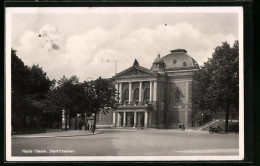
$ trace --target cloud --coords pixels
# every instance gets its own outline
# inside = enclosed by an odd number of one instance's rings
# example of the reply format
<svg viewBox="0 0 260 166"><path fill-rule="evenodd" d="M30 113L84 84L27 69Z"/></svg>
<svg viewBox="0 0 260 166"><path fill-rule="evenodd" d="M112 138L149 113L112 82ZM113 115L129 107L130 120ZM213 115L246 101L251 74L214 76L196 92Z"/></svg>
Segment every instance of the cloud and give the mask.
<svg viewBox="0 0 260 166"><path fill-rule="evenodd" d="M138 60L140 65L149 69L159 52L163 56L169 54L171 49L181 48L186 49L191 56L201 65L209 58L214 51L215 47L219 46L222 42L227 41L232 45L237 38L237 35L231 32L227 33L222 32L221 26L215 28L214 32L209 31L205 32L206 27L201 28L196 25L184 20L176 22L168 22L164 21L155 25L142 23L142 26L134 25L138 22L133 19L125 20L121 18L112 21L117 24L109 28L105 26L87 26L83 30L82 26L78 32L77 27L73 26L64 27L53 24L45 24L37 29L31 29L24 32L19 38L20 42L14 49L17 49L17 54L27 65L38 64L45 70L50 78L60 79L64 75L68 76L77 75L81 81L85 80L89 77L96 78L100 76L107 78L114 75L117 68L117 73L133 65L134 59ZM117 62L117 67L115 65Z"/></svg>

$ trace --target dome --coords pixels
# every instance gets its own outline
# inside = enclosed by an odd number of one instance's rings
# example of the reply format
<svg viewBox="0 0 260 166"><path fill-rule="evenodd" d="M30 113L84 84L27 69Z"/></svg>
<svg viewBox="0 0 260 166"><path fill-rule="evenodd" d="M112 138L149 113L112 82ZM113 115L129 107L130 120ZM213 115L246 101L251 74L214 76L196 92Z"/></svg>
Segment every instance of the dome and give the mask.
<svg viewBox="0 0 260 166"><path fill-rule="evenodd" d="M159 56L155 59L153 63L157 64L158 63L164 63L163 59L160 57L160 54L157 55Z"/></svg>
<svg viewBox="0 0 260 166"><path fill-rule="evenodd" d="M171 69L175 70L177 69L194 68L198 68L198 64L197 63L192 57L188 55L186 50L184 49L174 49L176 50L171 50L171 53L167 55L162 58L166 66L165 67L166 70L170 70Z"/></svg>

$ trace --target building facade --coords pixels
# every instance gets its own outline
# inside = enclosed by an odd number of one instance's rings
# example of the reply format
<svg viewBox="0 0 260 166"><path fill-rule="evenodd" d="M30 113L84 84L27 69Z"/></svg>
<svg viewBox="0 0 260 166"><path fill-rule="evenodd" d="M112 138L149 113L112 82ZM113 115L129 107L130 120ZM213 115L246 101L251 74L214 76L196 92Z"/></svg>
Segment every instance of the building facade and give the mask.
<svg viewBox="0 0 260 166"><path fill-rule="evenodd" d="M171 51L171 53L163 57L158 56L154 61L150 69L140 66L137 60L135 60L132 66L125 70L115 75L113 78L116 88L119 93L118 108L112 112L112 121L114 126L121 127L140 127L163 128L177 128L179 123L184 123L186 127L191 126L192 120L192 109L193 75L199 68L197 62L192 57L188 55L186 50L182 49L176 49Z"/></svg>

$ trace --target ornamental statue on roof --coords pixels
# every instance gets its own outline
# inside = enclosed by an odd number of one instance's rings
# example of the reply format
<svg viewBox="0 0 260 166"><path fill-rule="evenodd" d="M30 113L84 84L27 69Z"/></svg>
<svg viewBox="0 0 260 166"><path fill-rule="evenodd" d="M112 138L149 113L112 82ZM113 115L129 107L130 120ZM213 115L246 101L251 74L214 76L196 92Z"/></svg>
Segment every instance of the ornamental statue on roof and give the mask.
<svg viewBox="0 0 260 166"><path fill-rule="evenodd" d="M137 60L135 59L133 66L139 66L139 64Z"/></svg>

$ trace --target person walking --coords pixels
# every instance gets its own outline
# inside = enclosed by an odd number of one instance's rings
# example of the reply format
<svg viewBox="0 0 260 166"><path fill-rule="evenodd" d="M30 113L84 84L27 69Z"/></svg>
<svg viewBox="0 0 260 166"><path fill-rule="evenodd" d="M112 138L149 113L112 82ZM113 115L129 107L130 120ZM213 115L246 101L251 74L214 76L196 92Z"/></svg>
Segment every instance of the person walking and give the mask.
<svg viewBox="0 0 260 166"><path fill-rule="evenodd" d="M94 126L93 122L91 120L90 125L90 133L93 132Z"/></svg>

